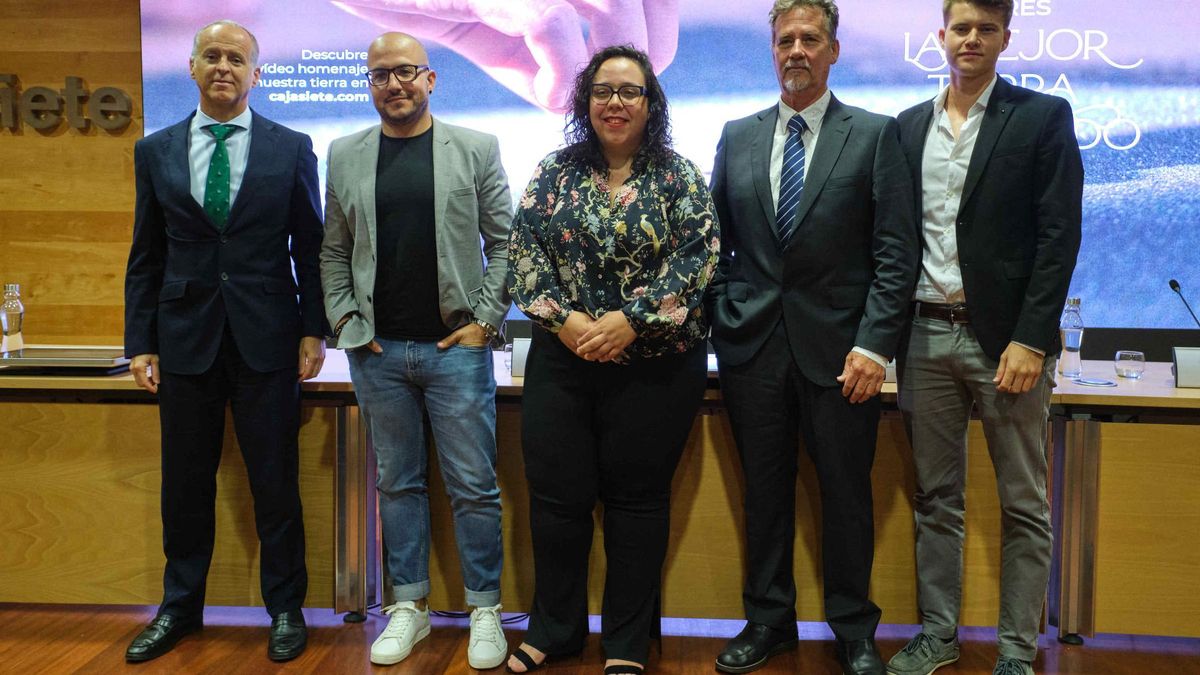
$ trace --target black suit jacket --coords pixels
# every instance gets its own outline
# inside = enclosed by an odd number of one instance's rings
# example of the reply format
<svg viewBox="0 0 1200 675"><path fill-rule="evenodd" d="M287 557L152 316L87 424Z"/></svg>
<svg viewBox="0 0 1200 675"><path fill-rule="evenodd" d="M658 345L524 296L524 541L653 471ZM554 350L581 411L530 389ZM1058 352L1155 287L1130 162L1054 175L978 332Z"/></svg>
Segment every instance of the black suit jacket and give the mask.
<svg viewBox="0 0 1200 675"><path fill-rule="evenodd" d="M188 129L191 117L140 140L135 146L136 199L134 232L126 276L125 355L157 353L164 371L193 375L206 371L215 359L227 321L242 357L253 370L267 372L297 365L299 338L325 334L318 261L322 232L316 162L309 137L277 124L256 113L252 116L251 141L246 169L224 231L219 231L191 194L188 155Z"/></svg>
<svg viewBox="0 0 1200 675"><path fill-rule="evenodd" d="M973 328L980 346L990 358L998 360L1011 340L1054 354L1060 350L1058 324L1080 247L1084 172L1075 134L1071 107L1064 99L1013 86L1000 77L989 100L969 164L956 226L959 263ZM924 148L932 120L933 102L928 100L899 114L901 139L914 181L917 208L922 204L921 177Z"/></svg>
<svg viewBox="0 0 1200 675"><path fill-rule="evenodd" d="M747 361L756 353L782 316L796 363L807 378L822 386L835 386L848 352L856 345L889 358L894 355L901 336L918 267L919 251L911 178L901 152L895 119L841 104L834 96L828 105L797 213L800 224L786 251L779 248L769 174L769 162L778 113L778 105L726 125L718 145L712 180L712 194L722 233L722 253L710 293L713 320L712 341L720 361L733 365Z"/></svg>

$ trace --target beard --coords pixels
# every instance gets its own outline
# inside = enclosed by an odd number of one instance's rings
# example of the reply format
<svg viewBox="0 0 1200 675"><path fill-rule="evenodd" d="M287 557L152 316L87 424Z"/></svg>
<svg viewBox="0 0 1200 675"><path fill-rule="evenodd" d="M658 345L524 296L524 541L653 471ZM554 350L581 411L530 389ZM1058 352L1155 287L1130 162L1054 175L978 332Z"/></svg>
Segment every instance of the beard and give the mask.
<svg viewBox="0 0 1200 675"><path fill-rule="evenodd" d="M794 71L783 78L782 82L784 90L792 94L800 93L813 85L813 80L811 72L806 69L801 71Z"/></svg>
<svg viewBox="0 0 1200 675"><path fill-rule="evenodd" d="M428 108L428 99L418 101L411 97L404 99L409 105L394 113L387 103L377 108L382 119L391 124L402 126L410 125L420 119Z"/></svg>

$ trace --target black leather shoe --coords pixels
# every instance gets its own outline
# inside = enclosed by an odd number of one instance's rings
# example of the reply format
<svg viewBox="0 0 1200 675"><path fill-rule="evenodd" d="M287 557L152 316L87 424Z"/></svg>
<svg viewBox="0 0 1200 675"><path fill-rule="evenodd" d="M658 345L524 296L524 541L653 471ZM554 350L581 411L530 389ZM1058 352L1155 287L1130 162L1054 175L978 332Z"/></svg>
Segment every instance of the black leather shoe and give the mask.
<svg viewBox="0 0 1200 675"><path fill-rule="evenodd" d="M846 641L839 640L836 647L838 659L845 675L886 675L885 667L872 637L858 640Z"/></svg>
<svg viewBox="0 0 1200 675"><path fill-rule="evenodd" d="M181 638L202 628L202 617L177 617L166 614L160 614L131 642L125 653L126 662L142 662L151 660L170 651Z"/></svg>
<svg viewBox="0 0 1200 675"><path fill-rule="evenodd" d="M747 673L762 667L774 655L793 648L797 645L797 635L793 632L787 632L758 623L748 623L744 629L727 643L723 651L718 655L715 666L718 671L729 673Z"/></svg>
<svg viewBox="0 0 1200 675"><path fill-rule="evenodd" d="M307 632L305 622L300 609L280 613L272 619L268 649L268 655L271 660L279 662L291 660L300 655L306 647Z"/></svg>

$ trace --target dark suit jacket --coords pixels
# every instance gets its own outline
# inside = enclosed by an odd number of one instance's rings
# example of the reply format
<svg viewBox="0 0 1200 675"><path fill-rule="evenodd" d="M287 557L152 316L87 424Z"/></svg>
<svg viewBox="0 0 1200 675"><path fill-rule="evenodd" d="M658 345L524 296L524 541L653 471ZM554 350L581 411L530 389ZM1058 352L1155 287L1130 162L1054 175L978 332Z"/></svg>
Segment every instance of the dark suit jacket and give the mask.
<svg viewBox="0 0 1200 675"><path fill-rule="evenodd" d="M799 227L786 251L779 248L769 174L770 155L778 113L778 105L726 125L718 146L712 180L712 195L722 233L722 253L715 278L710 287L713 316L712 342L721 362L734 365L746 362L756 353L782 316L796 363L807 378L822 386L835 386L847 355L855 345L889 358L894 355L904 327L919 258L911 179L901 151L895 120L842 104L833 96L824 118L798 210Z"/></svg>
<svg viewBox="0 0 1200 675"><path fill-rule="evenodd" d="M983 351L997 361L1011 340L1054 354L1060 350L1058 323L1080 247L1084 173L1070 106L1064 99L1013 86L1000 77L989 100L969 164L956 227L961 272L973 329ZM922 208L921 171L925 144L932 120L933 102L928 100L899 114L902 144L914 178L916 204Z"/></svg>
<svg viewBox="0 0 1200 675"><path fill-rule="evenodd" d="M187 133L191 117L142 139L135 146L136 201L134 231L126 278L125 355L157 353L163 370L183 374L201 374L213 364L227 321L242 357L251 369L267 372L297 365L299 338L325 334L318 261L322 232L316 162L309 137L277 124L256 113L252 116L251 143L245 173L224 231L220 233L190 192Z"/></svg>

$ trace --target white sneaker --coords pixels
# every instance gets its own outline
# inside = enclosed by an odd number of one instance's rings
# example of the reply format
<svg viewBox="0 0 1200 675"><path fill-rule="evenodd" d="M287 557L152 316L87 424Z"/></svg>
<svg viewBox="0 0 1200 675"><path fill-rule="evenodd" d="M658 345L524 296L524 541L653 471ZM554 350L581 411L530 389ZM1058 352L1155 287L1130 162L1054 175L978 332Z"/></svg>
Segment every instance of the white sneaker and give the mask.
<svg viewBox="0 0 1200 675"><path fill-rule="evenodd" d="M482 670L496 668L503 663L507 655L507 642L501 626L501 604L489 607L478 607L471 612L470 623L470 635L468 647L468 663L473 669Z"/></svg>
<svg viewBox="0 0 1200 675"><path fill-rule="evenodd" d="M370 661L375 664L386 665L398 663L407 657L416 643L430 634L430 622L428 609L418 610L415 603L411 601L404 601L388 606L383 610L390 618L387 626L371 646Z"/></svg>

